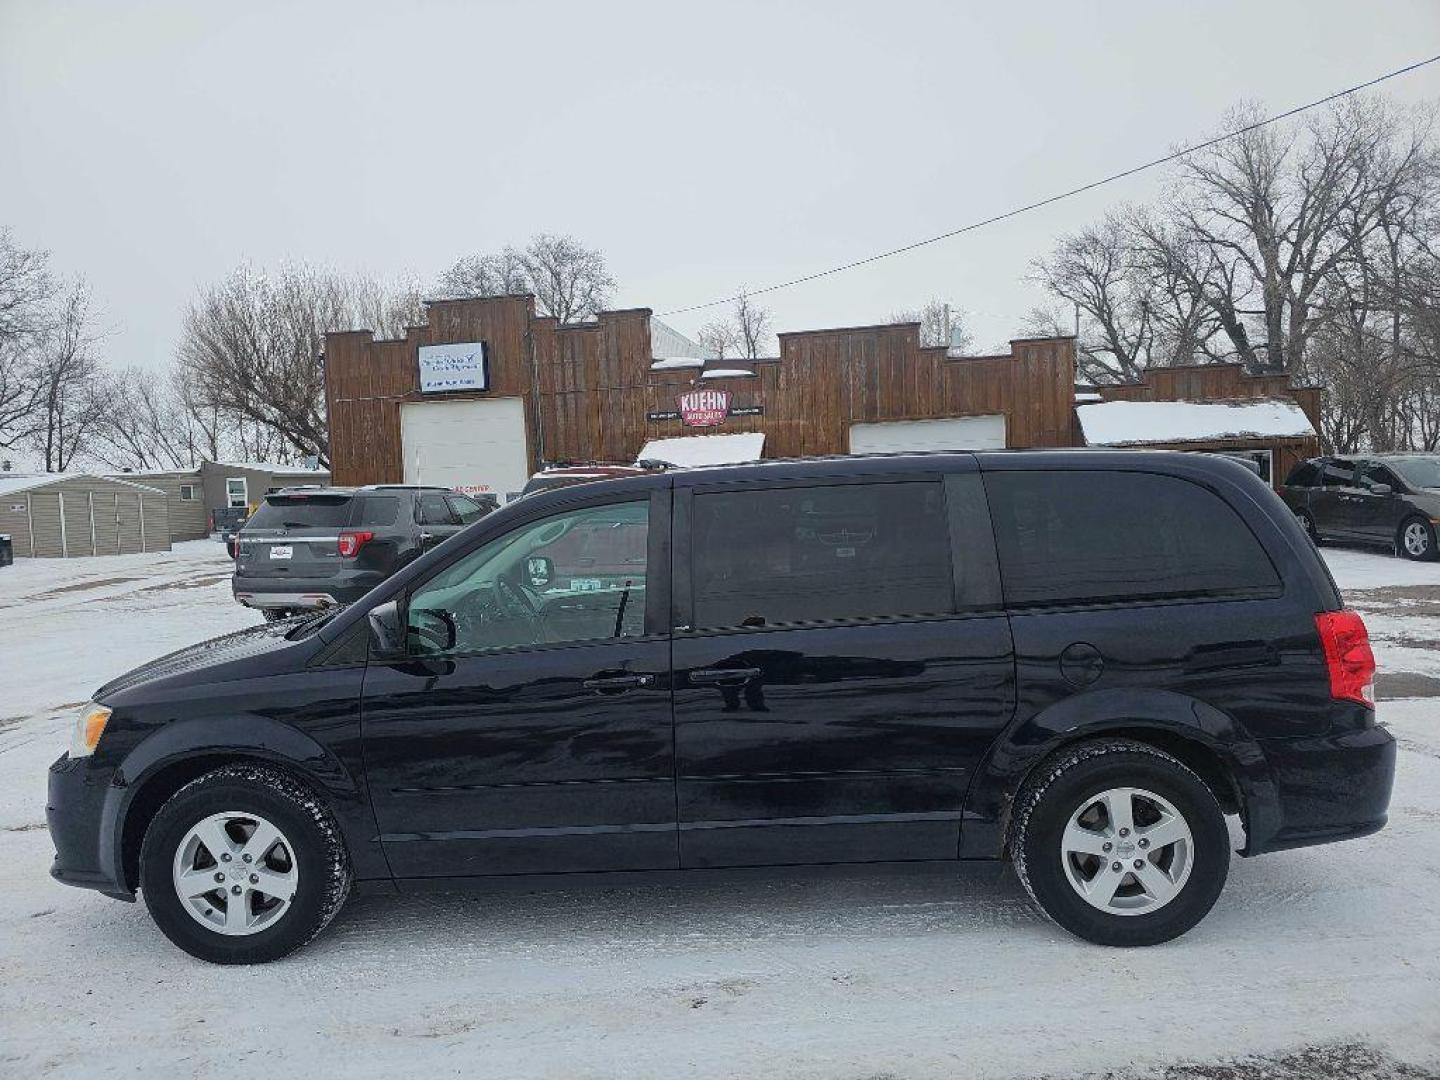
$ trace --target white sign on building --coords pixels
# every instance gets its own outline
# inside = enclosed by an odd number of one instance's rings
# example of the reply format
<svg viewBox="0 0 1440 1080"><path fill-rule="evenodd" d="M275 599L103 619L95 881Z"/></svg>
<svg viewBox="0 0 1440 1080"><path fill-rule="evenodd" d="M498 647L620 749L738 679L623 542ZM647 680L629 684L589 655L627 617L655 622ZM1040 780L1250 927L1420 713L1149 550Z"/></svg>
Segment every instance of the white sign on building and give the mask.
<svg viewBox="0 0 1440 1080"><path fill-rule="evenodd" d="M419 383L421 392L440 392L488 389L488 365L484 341L422 346L418 349Z"/></svg>

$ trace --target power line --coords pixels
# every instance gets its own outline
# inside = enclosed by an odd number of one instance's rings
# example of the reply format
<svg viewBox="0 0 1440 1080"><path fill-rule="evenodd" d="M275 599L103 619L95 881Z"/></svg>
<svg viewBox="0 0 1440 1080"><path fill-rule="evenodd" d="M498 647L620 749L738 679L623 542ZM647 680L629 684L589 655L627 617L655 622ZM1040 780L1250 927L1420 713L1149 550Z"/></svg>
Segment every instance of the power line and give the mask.
<svg viewBox="0 0 1440 1080"><path fill-rule="evenodd" d="M745 292L750 297L766 294L837 274L946 240L1038 209L1171 162L1237 137L1330 103L1440 61L1440 55L1436 55L1224 134L1069 190L949 231L808 275ZM731 303L738 299L736 295L657 313L662 316L681 314Z"/></svg>

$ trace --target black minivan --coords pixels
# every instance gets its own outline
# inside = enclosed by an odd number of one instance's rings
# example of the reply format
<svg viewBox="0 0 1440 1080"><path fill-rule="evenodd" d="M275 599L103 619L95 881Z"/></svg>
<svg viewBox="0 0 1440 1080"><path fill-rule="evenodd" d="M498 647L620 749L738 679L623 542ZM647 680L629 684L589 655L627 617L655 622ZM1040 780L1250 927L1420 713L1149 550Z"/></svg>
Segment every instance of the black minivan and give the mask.
<svg viewBox="0 0 1440 1080"><path fill-rule="evenodd" d="M1343 603L1316 549L1282 501L1246 467L1220 458L1162 453L1046 451L811 459L661 472L532 495L480 520L341 611L233 634L168 656L105 685L78 717L72 749L50 768L48 815L58 880L133 901L138 889L163 933L191 954L224 964L274 960L309 940L330 921L353 885L389 890L499 879L526 887L763 867L918 866L1010 857L1033 900L1061 926L1094 943L1143 946L1176 937L1205 916L1226 882L1234 815L1248 855L1366 835L1385 824L1396 750L1373 708L1374 661L1363 624Z"/></svg>

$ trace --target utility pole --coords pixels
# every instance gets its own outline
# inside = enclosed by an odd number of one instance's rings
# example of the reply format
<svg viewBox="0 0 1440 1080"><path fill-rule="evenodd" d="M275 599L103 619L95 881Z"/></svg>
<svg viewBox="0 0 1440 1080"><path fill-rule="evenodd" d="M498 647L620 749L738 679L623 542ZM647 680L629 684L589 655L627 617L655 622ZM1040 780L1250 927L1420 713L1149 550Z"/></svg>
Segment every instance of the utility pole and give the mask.
<svg viewBox="0 0 1440 1080"><path fill-rule="evenodd" d="M1079 302L1074 303L1074 337L1078 340L1080 333L1080 321L1081 315Z"/></svg>

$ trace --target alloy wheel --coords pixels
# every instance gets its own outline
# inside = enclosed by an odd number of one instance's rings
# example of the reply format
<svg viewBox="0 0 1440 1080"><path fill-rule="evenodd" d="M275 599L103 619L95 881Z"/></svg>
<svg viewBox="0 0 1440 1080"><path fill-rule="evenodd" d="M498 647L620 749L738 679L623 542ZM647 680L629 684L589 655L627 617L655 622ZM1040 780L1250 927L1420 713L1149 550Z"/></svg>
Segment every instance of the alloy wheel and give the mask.
<svg viewBox="0 0 1440 1080"><path fill-rule="evenodd" d="M229 936L250 935L273 925L289 910L299 879L293 847L280 830L264 818L248 811L227 811L208 816L191 827L176 850L172 873L174 886L185 910L198 922L214 932Z"/></svg>
<svg viewBox="0 0 1440 1080"><path fill-rule="evenodd" d="M1418 558L1427 554L1430 543L1430 538L1426 525L1419 521L1413 521L1406 526L1402 533L1402 542L1406 551L1410 556Z"/></svg>
<svg viewBox="0 0 1440 1080"><path fill-rule="evenodd" d="M1138 788L1112 788L1088 797L1071 815L1062 834L1060 855L1066 878L1074 889L1088 904L1108 914L1126 916L1148 914L1161 908L1181 893L1193 868L1195 844L1189 824L1172 803L1157 794Z"/></svg>

